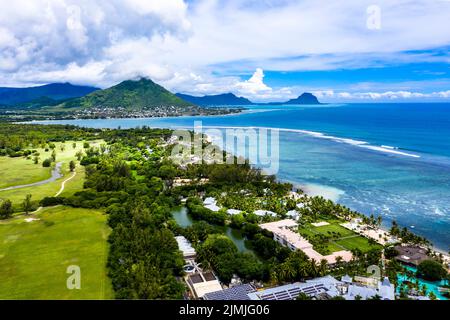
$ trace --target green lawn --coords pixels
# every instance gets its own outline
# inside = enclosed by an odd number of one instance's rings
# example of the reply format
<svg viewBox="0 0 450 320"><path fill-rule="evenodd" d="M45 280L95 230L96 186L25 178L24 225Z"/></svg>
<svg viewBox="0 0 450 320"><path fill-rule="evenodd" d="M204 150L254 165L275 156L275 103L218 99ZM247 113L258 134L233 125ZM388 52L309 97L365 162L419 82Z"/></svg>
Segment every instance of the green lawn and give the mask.
<svg viewBox="0 0 450 320"><path fill-rule="evenodd" d="M357 248L361 250L362 252L366 252L374 248L381 248L381 246L377 244L370 244L368 239L364 237L360 236L356 237L355 237L344 239L343 239L336 241L336 243L343 246L348 250L356 249Z"/></svg>
<svg viewBox="0 0 450 320"><path fill-rule="evenodd" d="M33 202L37 208L39 201L46 197L55 195L61 189L61 183L72 175L69 169L69 162L76 159L75 155L78 150L83 150L83 142L76 142L76 148L74 149L71 141L64 143L65 148L63 152L61 148L62 143L55 143L56 147L56 162L62 162L61 172L63 176L55 181L38 186L29 187L4 191L0 191L0 200L8 199L12 201L15 211L20 211L22 202L27 194L31 194ZM78 161L76 161L77 165L76 169L77 175L65 184L65 189L61 196L67 196L72 194L77 191L81 190L83 185L84 168L79 165ZM1 172L3 178L11 180L13 175L16 175L13 170L19 170L23 166L23 162L27 161L37 168L42 168L42 164L34 165L31 160L27 160L23 158L18 158L0 157L0 159L9 164L10 167L14 167L14 163L18 164L17 169ZM51 156L51 149L47 152L43 149L36 149L40 153L41 161ZM94 146L98 147L103 141L100 140L96 141L90 141L90 146ZM49 177L45 177L37 180L44 180ZM25 180L24 184L32 183ZM21 183L13 183L16 185Z"/></svg>
<svg viewBox="0 0 450 320"><path fill-rule="evenodd" d="M315 235L320 234L331 237L332 236L335 240L329 242L324 244L330 253L339 251L344 250L351 250L357 248L359 248L362 252L366 252L373 248L380 248L379 245L370 244L368 239L362 236L358 235L352 231L345 228L338 224L343 221L335 220L337 221L328 220L329 225L324 226L316 227L309 223L299 228L299 233L305 236L312 237ZM320 253L320 248L316 248ZM340 234L337 237L336 234Z"/></svg>
<svg viewBox="0 0 450 320"><path fill-rule="evenodd" d="M64 176L52 182L43 185L18 189L3 191L0 192L0 200L7 199L11 200L16 211L21 211L21 204L23 200L27 194L32 194L32 200L35 205L35 208L39 206L38 202L44 198L48 196L53 196L60 190L62 182L68 178L72 175L68 167L68 164L64 163L62 166L61 171ZM78 165L77 169L77 176L65 184L65 194L61 194L67 196L69 192L78 191L82 189L82 183L79 182L79 179L84 177L84 169ZM75 190L78 186L79 190Z"/></svg>
<svg viewBox="0 0 450 320"><path fill-rule="evenodd" d="M338 224L329 224L329 225L317 227L312 226L312 227L314 231L325 235L329 235L333 232L338 233L339 237L343 237L350 236L355 234L354 232L343 227Z"/></svg>
<svg viewBox="0 0 450 320"><path fill-rule="evenodd" d="M50 178L51 174L51 168L46 168L42 167L42 164L34 164L32 159L21 158L0 157L0 189L7 188L7 187L25 184L29 184L40 181Z"/></svg>
<svg viewBox="0 0 450 320"><path fill-rule="evenodd" d="M106 216L100 211L65 207L61 206L42 210L35 217L41 220L25 222L25 216L18 217L0 222L0 299L104 299L113 298L112 288L105 267L108 251L107 238L109 230L106 224ZM80 267L81 273L81 290L69 290L66 286L67 277L71 276L65 272L70 265L76 265Z"/></svg>

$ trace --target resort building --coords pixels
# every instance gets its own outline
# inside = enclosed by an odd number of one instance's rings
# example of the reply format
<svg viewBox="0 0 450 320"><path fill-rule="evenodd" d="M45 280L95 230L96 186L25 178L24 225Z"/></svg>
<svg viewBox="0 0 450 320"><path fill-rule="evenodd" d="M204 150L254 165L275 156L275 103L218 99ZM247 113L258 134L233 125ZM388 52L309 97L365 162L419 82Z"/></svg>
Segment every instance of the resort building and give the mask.
<svg viewBox="0 0 450 320"><path fill-rule="evenodd" d="M288 217L292 219L297 220L300 218L300 215L298 211L296 210L291 210L286 213L286 214Z"/></svg>
<svg viewBox="0 0 450 320"><path fill-rule="evenodd" d="M184 260L186 261L195 260L196 256L196 252L189 241L183 236L176 236L175 238L178 244L179 250L182 251Z"/></svg>
<svg viewBox="0 0 450 320"><path fill-rule="evenodd" d="M228 209L227 212L227 214L232 215L240 214L242 212L241 210L233 209Z"/></svg>
<svg viewBox="0 0 450 320"><path fill-rule="evenodd" d="M212 271L205 271L201 270L197 265L193 265L194 268L191 274L188 274L185 280L190 290L195 298L203 298L207 294L213 292L222 291L222 287L219 281Z"/></svg>
<svg viewBox="0 0 450 320"><path fill-rule="evenodd" d="M195 261L196 256L196 252L189 241L183 236L176 236L175 238L178 244L179 250L183 253L183 257L187 264L183 268L186 274L184 279L190 290L192 294L195 298L202 298L206 293L218 291L222 290L222 287L219 281L212 271L203 271Z"/></svg>
<svg viewBox="0 0 450 320"><path fill-rule="evenodd" d="M202 184L206 184L209 180L209 179L204 178L196 180L179 178L175 178L173 181L172 186L175 187L190 185L194 183L202 185Z"/></svg>
<svg viewBox="0 0 450 320"><path fill-rule="evenodd" d="M319 263L322 259L326 260L329 265L335 264L337 260L337 257L341 257L343 262L349 262L352 258L352 252L344 250L335 252L325 256L314 250L311 243L300 235L297 231L292 231L298 229L298 224L292 218L279 221L262 224L259 226L273 233L274 240L291 249L292 251L299 250L303 251L310 259L313 259Z"/></svg>
<svg viewBox="0 0 450 320"><path fill-rule="evenodd" d="M251 284L243 284L219 291L214 292L205 294L203 297L204 300L250 300L248 294L257 291Z"/></svg>
<svg viewBox="0 0 450 320"><path fill-rule="evenodd" d="M399 246L395 246L395 250L399 253L398 254L395 258L397 260L403 263L414 266L417 266L423 261L431 259L431 257L427 255L427 250L418 246L398 245Z"/></svg>
<svg viewBox="0 0 450 320"><path fill-rule="evenodd" d="M249 284L245 284L228 289L210 293L204 295L202 299L209 300L295 300L302 292L312 299L319 300L329 299L340 296L348 300L362 299L363 300L372 298L376 296L383 300L395 300L395 288L386 277L383 281L375 280L374 285L366 285L356 282L346 274L340 281L331 276L326 276L309 280L265 289L261 290L257 290Z"/></svg>
<svg viewBox="0 0 450 320"><path fill-rule="evenodd" d="M343 295L346 300L355 300L358 298L362 300L365 300L373 298L377 296L382 300L395 300L395 285L391 284L388 278L386 277L381 281L375 281L375 285L369 285L356 282L352 281L349 276L342 277L342 282L346 283L347 285L345 294Z"/></svg>
<svg viewBox="0 0 450 320"><path fill-rule="evenodd" d="M203 203L205 208L206 208L214 212L217 212L221 209L219 208L221 207L217 206L217 202L215 198L211 197L207 197L204 201Z"/></svg>
<svg viewBox="0 0 450 320"><path fill-rule="evenodd" d="M255 210L254 213L255 214L258 216L264 216L268 215L274 217L278 215L274 212L267 210Z"/></svg>

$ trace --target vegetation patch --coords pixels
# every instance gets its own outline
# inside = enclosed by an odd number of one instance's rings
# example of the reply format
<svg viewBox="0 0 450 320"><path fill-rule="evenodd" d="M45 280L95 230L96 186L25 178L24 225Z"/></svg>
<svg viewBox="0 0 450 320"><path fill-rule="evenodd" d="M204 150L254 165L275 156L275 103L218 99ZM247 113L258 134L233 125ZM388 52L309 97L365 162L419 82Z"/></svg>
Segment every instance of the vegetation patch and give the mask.
<svg viewBox="0 0 450 320"><path fill-rule="evenodd" d="M111 285L106 273L106 262L108 250L107 238L109 233L109 229L106 224L106 217L102 211L59 206L54 208L45 209L35 216L36 220L26 222L22 216L0 222L0 252L0 295L0 299L107 299L113 297ZM67 290L66 282L70 274L65 273L69 265L76 265L80 267L81 273L81 290Z"/></svg>

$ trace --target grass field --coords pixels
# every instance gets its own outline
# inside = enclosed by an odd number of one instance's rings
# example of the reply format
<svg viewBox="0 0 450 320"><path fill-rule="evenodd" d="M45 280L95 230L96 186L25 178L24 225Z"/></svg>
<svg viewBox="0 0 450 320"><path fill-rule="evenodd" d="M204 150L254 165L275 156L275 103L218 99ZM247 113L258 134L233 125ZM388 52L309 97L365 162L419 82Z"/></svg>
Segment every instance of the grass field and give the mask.
<svg viewBox="0 0 450 320"><path fill-rule="evenodd" d="M72 174L69 169L69 162L76 159L75 155L79 150L83 150L83 142L76 142L76 148L73 148L71 140L64 143L65 149L61 150L62 143L55 143L56 147L56 162L62 162L61 172L63 176L55 181L47 183L43 185L3 191L0 191L0 200L8 199L12 201L15 211L19 211L22 202L27 194L31 194L33 202L37 208L39 201L48 196L54 196L60 190L62 181L70 177ZM31 160L27 160L23 158L18 158L0 157L0 171L5 180L12 180L14 176L20 175L19 172L28 166L35 166L35 172L39 172L40 168L44 169L41 163L34 165ZM82 189L84 173L84 169L76 160L77 164L76 170L78 174L65 184L65 189L61 196L67 196ZM43 149L37 149L40 154L41 161L51 156L51 149L47 152ZM32 183L36 181L26 180L22 179L19 183L14 183L13 185ZM89 142L91 146L98 146L103 142L102 140ZM49 172L48 176L38 180L44 180L50 176L50 168L46 168Z"/></svg>
<svg viewBox="0 0 450 320"><path fill-rule="evenodd" d="M106 217L101 211L64 207L46 208L33 217L40 219L29 223L24 220L25 216L18 217L0 222L0 299L104 299L113 298L112 288L106 273L106 262L108 250L107 241L109 230L106 224ZM69 265L79 265L81 272L81 290L69 290L66 286L67 278L71 275L66 273Z"/></svg>
<svg viewBox="0 0 450 320"><path fill-rule="evenodd" d="M0 183L0 190L7 187L14 186L24 184L28 184L48 179L51 175L51 168L46 168L42 167L42 164L34 164L32 160L24 158L20 158L0 157L0 174L1 178Z"/></svg>
<svg viewBox="0 0 450 320"><path fill-rule="evenodd" d="M366 252L374 248L381 248L381 246L377 244L370 244L368 239L364 237L360 236L356 237L348 238L345 239L337 240L336 243L344 247L348 250L357 249L361 250L362 252Z"/></svg>
<svg viewBox="0 0 450 320"><path fill-rule="evenodd" d="M312 224L308 223L300 228L299 231L302 235L311 237L315 235L320 234L330 237L334 237L334 240L329 240L329 242L325 244L326 247L331 253L343 250L350 250L358 248L363 252L366 252L374 248L380 248L380 246L376 244L369 243L369 240L362 236L358 235L354 232L343 227L338 224L343 221L335 220L337 221L328 220L329 225L322 226L318 227L313 226Z"/></svg>
<svg viewBox="0 0 450 320"><path fill-rule="evenodd" d="M343 227L338 224L329 224L329 225L317 227L314 227L314 231L315 231L322 234L327 235L335 233L335 234L339 234L340 237L344 237L353 235L355 234L354 232Z"/></svg>

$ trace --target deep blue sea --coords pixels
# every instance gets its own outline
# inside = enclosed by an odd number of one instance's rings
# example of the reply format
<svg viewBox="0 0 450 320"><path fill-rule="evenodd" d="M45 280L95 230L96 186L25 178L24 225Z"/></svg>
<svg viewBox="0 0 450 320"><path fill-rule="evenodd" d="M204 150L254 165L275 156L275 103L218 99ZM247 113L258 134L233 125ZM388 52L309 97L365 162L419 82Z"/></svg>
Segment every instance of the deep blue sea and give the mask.
<svg viewBox="0 0 450 320"><path fill-rule="evenodd" d="M450 104L416 103L393 103L389 104L349 104L310 106L252 106L244 113L237 115L202 117L156 118L148 119L117 119L49 121L43 123L60 123L101 128L127 128L141 126L172 128L185 127L192 128L194 121L201 121L206 127L260 127L281 128L280 135L280 166L278 177L303 187L309 194L322 194L357 211L367 214L383 215L384 226L389 227L393 219L432 241L436 247L448 251L450 247Z"/></svg>

